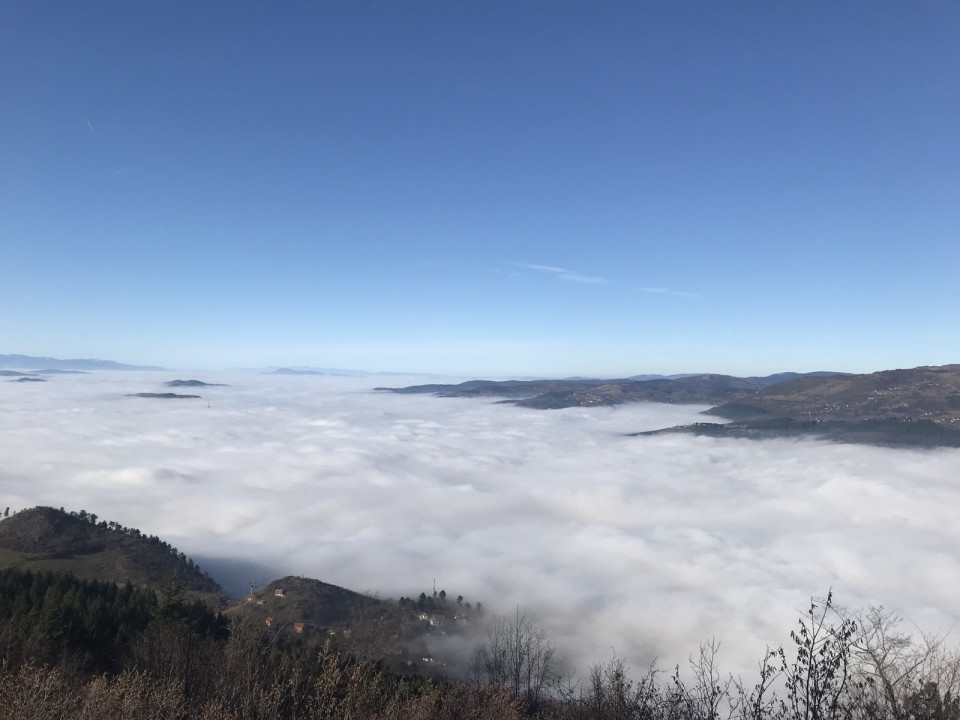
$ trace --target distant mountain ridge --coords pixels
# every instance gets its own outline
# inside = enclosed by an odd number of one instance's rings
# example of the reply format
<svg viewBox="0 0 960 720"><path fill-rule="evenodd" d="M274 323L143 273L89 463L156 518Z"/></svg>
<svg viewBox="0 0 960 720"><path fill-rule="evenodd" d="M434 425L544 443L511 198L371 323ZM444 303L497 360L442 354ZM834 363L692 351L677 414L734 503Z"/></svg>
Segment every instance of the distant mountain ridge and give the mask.
<svg viewBox="0 0 960 720"><path fill-rule="evenodd" d="M168 381L164 384L168 387L226 387L227 385L220 383L210 383L194 379L186 380L181 380L177 379L177 380Z"/></svg>
<svg viewBox="0 0 960 720"><path fill-rule="evenodd" d="M455 385L433 384L395 388L379 387L374 390L398 393L429 393L444 397L499 397L519 406L540 409L558 409L567 407L616 405L633 402L653 402L715 405L750 396L785 377L830 376L840 373L817 372L808 374L788 373L765 377L740 378L721 374L701 374L671 376L639 376L623 379L596 379L576 378L556 380L515 380L501 381L473 380Z"/></svg>
<svg viewBox="0 0 960 720"><path fill-rule="evenodd" d="M91 359L61 359L14 354L0 354L0 368L9 368L39 370L73 370L78 371L103 370L151 371L165 369L157 366L144 366L130 365L109 360Z"/></svg>
<svg viewBox="0 0 960 720"><path fill-rule="evenodd" d="M326 375L331 374L325 371L308 369L304 370L289 368L280 368L264 374L281 375L292 375L296 376L305 375Z"/></svg>
<svg viewBox="0 0 960 720"><path fill-rule="evenodd" d="M610 405L644 401L715 405L704 413L730 422L707 422L641 433L647 435L681 432L702 435L756 439L813 436L845 442L906 447L960 447L960 364L890 370L858 375L826 372L790 373L744 378L708 374L646 380L471 381L457 385L426 385L378 390L405 393L432 393L442 397L500 397L519 406L541 409Z"/></svg>
<svg viewBox="0 0 960 720"><path fill-rule="evenodd" d="M366 371L337 368L316 368L299 366L297 367L284 367L262 370L258 371L263 374L300 376L303 375L314 375L344 377L364 377L372 374Z"/></svg>

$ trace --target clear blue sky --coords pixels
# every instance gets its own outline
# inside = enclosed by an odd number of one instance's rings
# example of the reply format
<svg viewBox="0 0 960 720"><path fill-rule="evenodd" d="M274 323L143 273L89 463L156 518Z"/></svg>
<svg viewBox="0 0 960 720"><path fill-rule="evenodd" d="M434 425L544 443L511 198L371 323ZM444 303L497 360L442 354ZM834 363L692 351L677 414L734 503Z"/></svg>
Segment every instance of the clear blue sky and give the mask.
<svg viewBox="0 0 960 720"><path fill-rule="evenodd" d="M594 2L543 1L123 2L10 2L0 6L0 353L100 358L183 367L293 365L494 375L614 375L706 371L740 374L822 369L859 371L960 361L960 4L953 2Z"/></svg>

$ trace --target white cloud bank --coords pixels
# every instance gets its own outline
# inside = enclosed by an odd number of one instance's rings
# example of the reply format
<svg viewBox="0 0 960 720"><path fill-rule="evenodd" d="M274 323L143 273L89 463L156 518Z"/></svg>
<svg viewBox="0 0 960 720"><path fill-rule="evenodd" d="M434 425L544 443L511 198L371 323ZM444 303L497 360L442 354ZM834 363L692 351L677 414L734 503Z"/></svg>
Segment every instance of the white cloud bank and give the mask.
<svg viewBox="0 0 960 720"><path fill-rule="evenodd" d="M813 442L723 440L677 436L629 439L624 433L696 420L699 408L638 404L625 407L535 411L477 400L371 393L369 379L204 374L202 379L231 385L197 389L203 400L155 400L124 397L125 393L162 390L167 373L101 373L56 377L45 383L0 383L0 503L17 509L43 504L86 510L168 540L193 557L243 559L270 569L237 571L232 586L294 573L388 596L415 595L436 585L506 613L518 605L546 627L581 669L615 651L639 668L655 656L668 666L683 660L712 635L723 641L721 660L728 669L750 669L768 646L786 642L798 610L832 586L839 602L855 607L877 602L898 610L925 630L949 630L958 618L954 590L960 586L957 451L904 451Z"/></svg>

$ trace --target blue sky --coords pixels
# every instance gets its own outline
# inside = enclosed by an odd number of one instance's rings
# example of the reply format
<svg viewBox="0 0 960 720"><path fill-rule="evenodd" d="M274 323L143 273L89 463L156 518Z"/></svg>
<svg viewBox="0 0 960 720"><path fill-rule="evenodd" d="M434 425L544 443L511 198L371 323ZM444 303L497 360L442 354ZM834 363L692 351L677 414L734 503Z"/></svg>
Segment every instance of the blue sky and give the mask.
<svg viewBox="0 0 960 720"><path fill-rule="evenodd" d="M958 270L960 263L960 6L953 2L379 2L170 2L3 3L0 17L0 353L101 358L182 367L297 365L478 375L616 375L705 371L745 374L824 369L863 371L960 361Z"/></svg>

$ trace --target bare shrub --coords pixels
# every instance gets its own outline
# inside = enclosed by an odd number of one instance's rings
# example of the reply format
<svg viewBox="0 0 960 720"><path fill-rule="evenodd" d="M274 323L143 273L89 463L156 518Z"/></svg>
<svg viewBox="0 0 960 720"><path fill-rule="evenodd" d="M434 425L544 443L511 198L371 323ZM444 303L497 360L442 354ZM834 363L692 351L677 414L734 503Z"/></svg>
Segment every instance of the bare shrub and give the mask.
<svg viewBox="0 0 960 720"><path fill-rule="evenodd" d="M476 649L474 656L474 675L477 682L484 680L507 690L512 698L522 700L529 708L537 707L545 697L549 688L557 679L559 660L554 646L544 631L517 611L514 617L509 618L497 617L487 637L487 642Z"/></svg>

